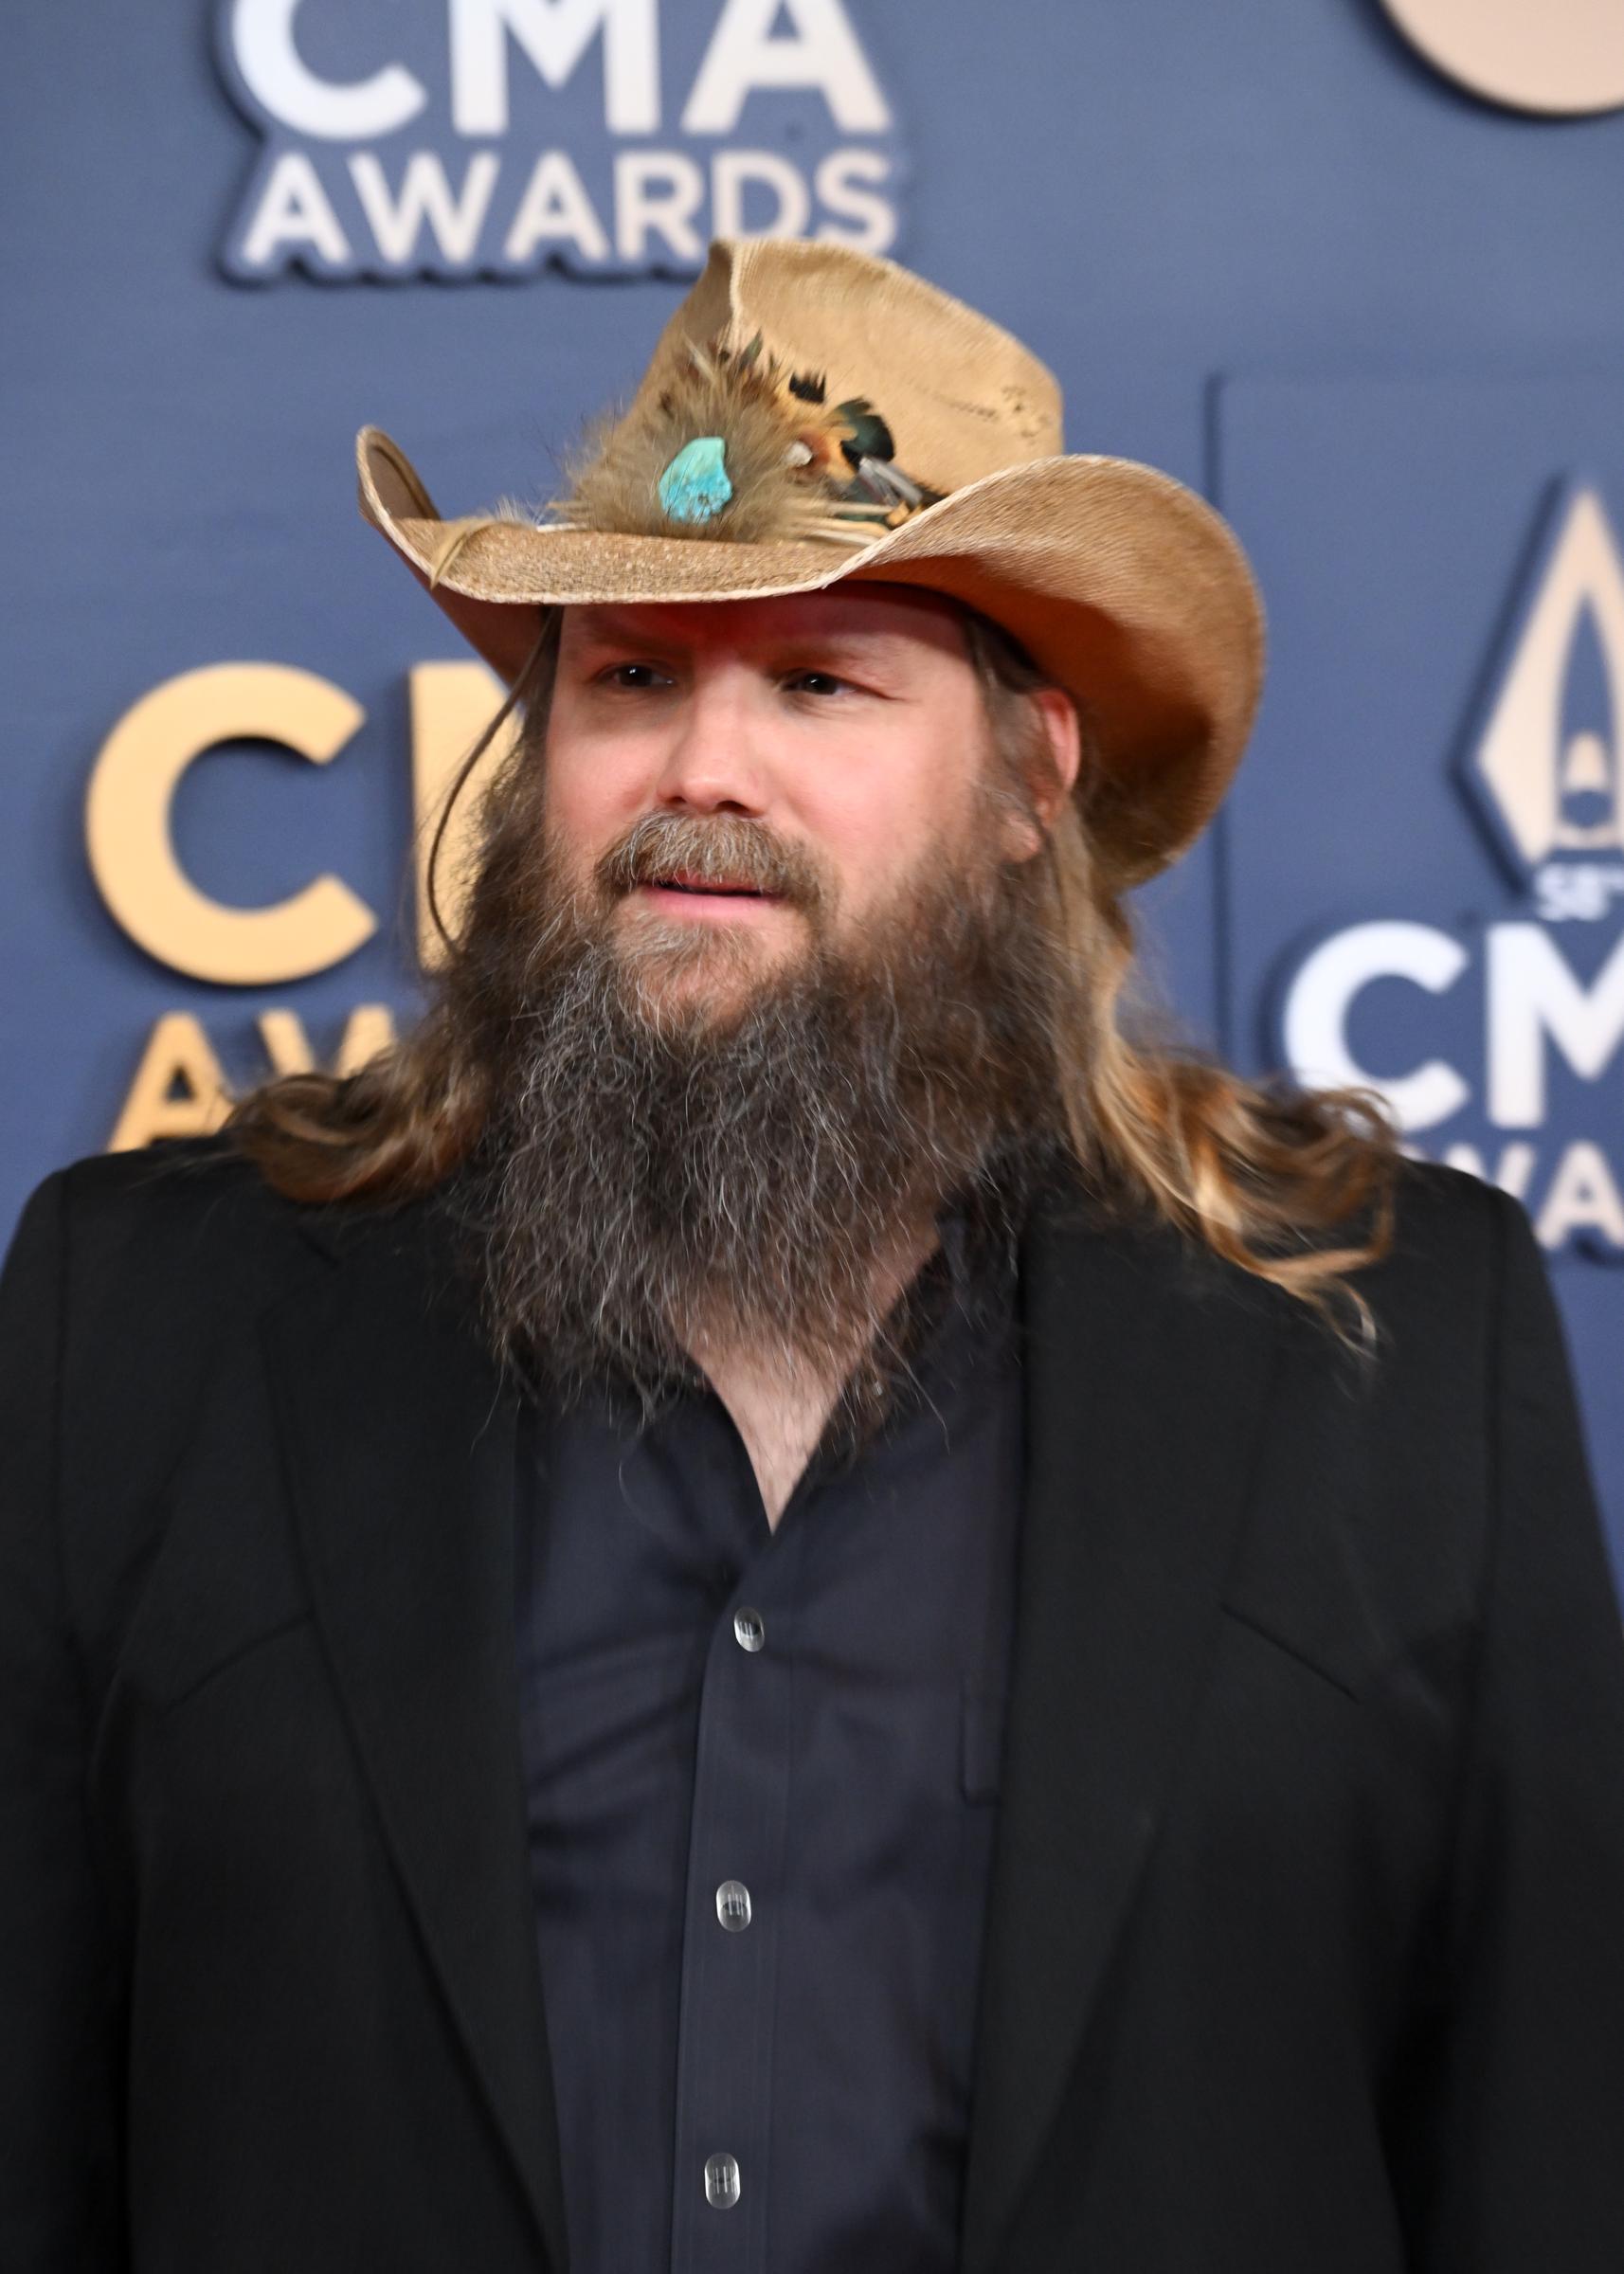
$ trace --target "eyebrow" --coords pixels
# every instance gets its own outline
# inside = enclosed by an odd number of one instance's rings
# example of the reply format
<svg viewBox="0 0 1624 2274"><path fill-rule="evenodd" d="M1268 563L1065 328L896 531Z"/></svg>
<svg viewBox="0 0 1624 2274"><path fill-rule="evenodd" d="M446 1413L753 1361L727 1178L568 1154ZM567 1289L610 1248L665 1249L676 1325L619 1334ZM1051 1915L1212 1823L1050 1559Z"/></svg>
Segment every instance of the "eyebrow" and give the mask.
<svg viewBox="0 0 1624 2274"><path fill-rule="evenodd" d="M594 605L590 619L580 624L580 637L589 644L621 643L655 651L684 649L690 644L678 631L637 618L628 611ZM764 636L761 645L768 650L814 645L827 652L875 653L899 646L903 636L893 629L849 623L822 627L811 627Z"/></svg>
<svg viewBox="0 0 1624 2274"><path fill-rule="evenodd" d="M574 622L586 637L642 637L649 628L628 611L604 604L591 604L587 605L577 605L571 612Z"/></svg>

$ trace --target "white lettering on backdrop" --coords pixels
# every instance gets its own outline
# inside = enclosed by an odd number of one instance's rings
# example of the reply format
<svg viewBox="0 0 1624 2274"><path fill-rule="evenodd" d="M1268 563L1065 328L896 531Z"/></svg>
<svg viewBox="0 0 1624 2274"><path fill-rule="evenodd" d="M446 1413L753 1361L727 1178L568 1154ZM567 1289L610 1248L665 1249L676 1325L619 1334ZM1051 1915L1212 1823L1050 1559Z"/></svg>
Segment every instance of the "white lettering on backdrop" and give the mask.
<svg viewBox="0 0 1624 2274"><path fill-rule="evenodd" d="M383 0L222 0L216 21L219 64L234 97L266 140L221 253L228 276L261 281L295 268L326 280L529 274L550 261L577 273L696 270L710 235L804 234L878 253L893 244L899 224L893 192L901 171L892 106L854 25L849 0L716 0L698 51L674 59L659 0L440 0L410 27Z"/></svg>

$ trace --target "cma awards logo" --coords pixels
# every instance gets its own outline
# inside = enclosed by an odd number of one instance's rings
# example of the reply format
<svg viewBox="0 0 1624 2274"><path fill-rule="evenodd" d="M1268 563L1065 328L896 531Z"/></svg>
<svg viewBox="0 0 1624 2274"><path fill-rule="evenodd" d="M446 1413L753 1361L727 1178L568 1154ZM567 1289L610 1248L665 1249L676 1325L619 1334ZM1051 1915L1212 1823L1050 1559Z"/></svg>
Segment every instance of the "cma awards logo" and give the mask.
<svg viewBox="0 0 1624 2274"><path fill-rule="evenodd" d="M553 262L575 274L695 273L711 235L805 235L882 253L897 235L894 191L902 169L891 107L844 0L221 0L215 20L217 60L230 94L265 140L220 253L228 278L259 282L296 268L320 280L529 277Z"/></svg>
<svg viewBox="0 0 1624 2274"><path fill-rule="evenodd" d="M1570 482L1557 496L1496 665L1489 698L1463 753L1457 777L1523 903L1509 917L1456 927L1405 918L1357 923L1323 939L1287 973L1279 995L1278 1055L1303 1080L1364 1082L1383 1092L1413 1150L1492 1178L1525 1202L1544 1246L1624 1260L1624 557L1598 488ZM1402 1071L1374 1071L1399 1057Z"/></svg>

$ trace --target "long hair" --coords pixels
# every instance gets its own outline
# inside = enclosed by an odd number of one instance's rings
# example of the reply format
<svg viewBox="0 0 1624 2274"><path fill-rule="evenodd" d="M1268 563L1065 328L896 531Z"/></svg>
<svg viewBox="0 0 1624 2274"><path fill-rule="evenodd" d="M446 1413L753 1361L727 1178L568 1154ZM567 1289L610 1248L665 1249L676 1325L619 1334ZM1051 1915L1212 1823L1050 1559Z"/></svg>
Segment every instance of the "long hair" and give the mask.
<svg viewBox="0 0 1624 2274"><path fill-rule="evenodd" d="M1220 1257L1305 1301L1346 1340L1369 1347L1375 1322L1352 1277L1391 1247L1399 1140L1376 1092L1354 1089L1307 1091L1278 1076L1253 1083L1178 1036L1144 984L1126 892L1089 817L1106 785L1092 752L1084 713L1081 778L1031 863L1040 923L1054 955L1050 1052L1066 1144L1088 1188L1113 1205L1149 1211ZM400 1202L432 1191L471 1156L486 1122L488 1074L466 1042L481 995L480 958L522 921L539 838L547 727L562 614L552 609L513 691L464 760L438 818L426 867L428 911L443 948L424 1015L398 1041L347 1078L316 1071L275 1077L248 1092L230 1110L224 1128L277 1191L303 1202ZM1016 641L983 616L965 611L968 647L987 709L995 755L994 796L1030 816L1050 748L1028 696L1045 678ZM454 937L438 896L438 872L447 826L462 789L513 719L517 729L478 800L474 866L463 923Z"/></svg>

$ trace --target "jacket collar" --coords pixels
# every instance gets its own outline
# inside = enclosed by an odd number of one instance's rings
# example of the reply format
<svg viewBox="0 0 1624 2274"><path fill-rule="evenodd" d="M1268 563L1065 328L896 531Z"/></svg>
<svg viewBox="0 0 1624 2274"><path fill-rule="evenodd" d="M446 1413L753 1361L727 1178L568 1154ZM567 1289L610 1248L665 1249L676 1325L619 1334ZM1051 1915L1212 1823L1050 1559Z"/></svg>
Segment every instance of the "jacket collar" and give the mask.
<svg viewBox="0 0 1624 2274"><path fill-rule="evenodd" d="M992 2274L1058 2108L1154 1838L1216 1639L1219 1599L1256 1466L1275 1366L1277 1299L1164 1230L1115 1221L1064 1179L1039 1195L1022 1236L1020 1302L1025 1377L1027 1467L1002 1789L986 1925L963 2217L963 2274ZM386 1216L331 1210L304 1224L336 1269L267 1312L263 1325L312 1600L362 1767L446 2001L554 2274L566 2268L562 2172L531 1905L513 1627L514 1403L484 1352L452 1267L448 1227L430 1202Z"/></svg>

